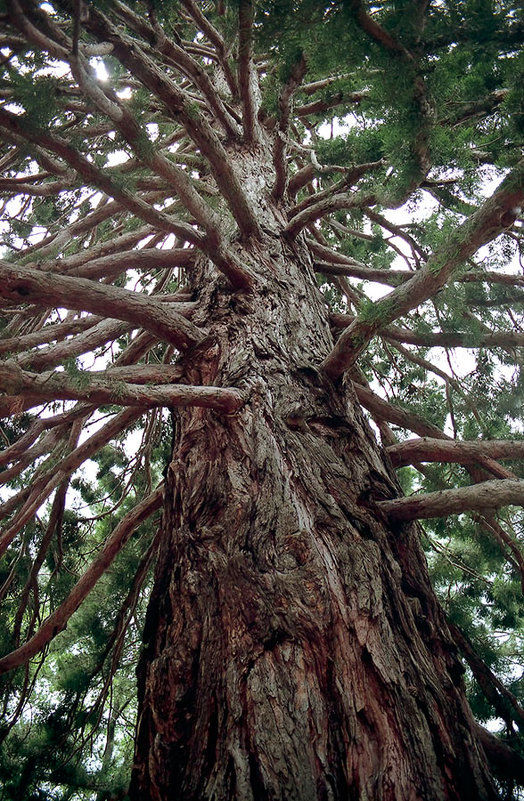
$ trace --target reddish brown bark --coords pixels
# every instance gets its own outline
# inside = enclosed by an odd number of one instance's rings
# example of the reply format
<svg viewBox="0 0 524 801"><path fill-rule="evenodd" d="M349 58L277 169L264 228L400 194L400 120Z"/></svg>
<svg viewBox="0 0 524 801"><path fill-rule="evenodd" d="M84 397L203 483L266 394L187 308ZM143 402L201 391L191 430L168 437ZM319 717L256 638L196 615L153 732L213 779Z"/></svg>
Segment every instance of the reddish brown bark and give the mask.
<svg viewBox="0 0 524 801"><path fill-rule="evenodd" d="M442 614L430 588L416 525L391 526L376 508L377 501L397 495L397 486L358 407L351 386L335 385L306 364L320 360L332 348L327 315L298 242L276 247L258 268L272 284L269 298L232 297L211 275L193 276L204 292L198 312L223 332L219 345L199 357L185 356L185 380L250 390L248 402L233 416L197 409L176 411L173 457L167 475L162 540L139 670L139 715L131 798L239 801L334 799L496 799L463 692L460 667ZM286 268L275 281L268 269L286 259Z"/></svg>

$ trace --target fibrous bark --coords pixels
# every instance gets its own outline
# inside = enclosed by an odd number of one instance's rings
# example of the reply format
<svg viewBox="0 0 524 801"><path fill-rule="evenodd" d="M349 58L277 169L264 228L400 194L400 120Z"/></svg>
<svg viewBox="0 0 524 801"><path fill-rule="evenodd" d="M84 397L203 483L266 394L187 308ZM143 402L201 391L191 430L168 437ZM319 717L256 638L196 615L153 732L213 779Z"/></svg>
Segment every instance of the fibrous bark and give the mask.
<svg viewBox="0 0 524 801"><path fill-rule="evenodd" d="M204 297L198 310L222 333L218 346L184 363L187 382L235 385L250 392L246 405L233 415L188 408L175 414L174 450L167 475L162 539L139 670L139 715L131 798L237 799L259 801L263 799L431 799L496 798L464 699L460 666L441 612L432 595L415 524L392 527L376 510L377 502L397 494L396 484L356 403L351 384L335 384L307 364L318 362L332 348L327 313L309 277L313 266L298 243L271 244L271 256L261 257L258 269L272 290L262 298L232 297L201 266L198 280Z"/></svg>

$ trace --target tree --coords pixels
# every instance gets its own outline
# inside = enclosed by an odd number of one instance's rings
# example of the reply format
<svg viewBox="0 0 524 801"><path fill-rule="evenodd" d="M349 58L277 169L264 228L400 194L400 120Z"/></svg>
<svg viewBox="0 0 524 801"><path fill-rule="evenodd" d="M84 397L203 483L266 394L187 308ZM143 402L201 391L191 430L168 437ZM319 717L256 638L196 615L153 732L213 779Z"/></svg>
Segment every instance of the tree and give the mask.
<svg viewBox="0 0 524 801"><path fill-rule="evenodd" d="M0 261L3 530L0 536L4 702L0 769L6 798L120 798L127 793L134 662L138 664L138 708L130 799L413 799L516 798L524 776L518 736L523 723L519 653L524 575L520 510L524 500L522 410L522 204L524 197L522 7L512 2L429 0L251 2L6 0L0 6L3 251ZM479 720L502 719L499 737L474 722L468 699Z"/></svg>

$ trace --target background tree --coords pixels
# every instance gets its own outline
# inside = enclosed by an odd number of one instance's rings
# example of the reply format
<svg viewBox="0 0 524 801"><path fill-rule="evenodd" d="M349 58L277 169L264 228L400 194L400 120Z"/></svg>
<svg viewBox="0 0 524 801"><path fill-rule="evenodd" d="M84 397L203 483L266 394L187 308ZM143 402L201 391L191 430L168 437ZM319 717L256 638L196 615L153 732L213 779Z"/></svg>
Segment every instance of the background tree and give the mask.
<svg viewBox="0 0 524 801"><path fill-rule="evenodd" d="M523 276L522 253L523 12L520 4L487 0L231 2L0 1L0 152L2 205L0 279L1 482L2 707L0 785L4 799L98 799L125 796L133 763L130 796L135 799L402 799L517 798L524 776L521 748L522 518ZM497 738L473 721L466 694L478 720L500 719ZM134 668L139 663L136 737Z"/></svg>

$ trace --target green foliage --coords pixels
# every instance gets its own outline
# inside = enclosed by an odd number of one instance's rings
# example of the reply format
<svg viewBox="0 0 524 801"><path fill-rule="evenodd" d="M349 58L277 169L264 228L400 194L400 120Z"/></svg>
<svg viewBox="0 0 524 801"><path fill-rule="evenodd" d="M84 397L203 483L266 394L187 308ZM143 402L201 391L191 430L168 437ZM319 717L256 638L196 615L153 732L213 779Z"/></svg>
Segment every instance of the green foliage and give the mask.
<svg viewBox="0 0 524 801"><path fill-rule="evenodd" d="M57 89L57 80L51 76L43 75L35 76L29 72L25 73L10 71L10 84L12 88L14 102L24 108L24 124L32 127L43 128L49 123L58 110Z"/></svg>

